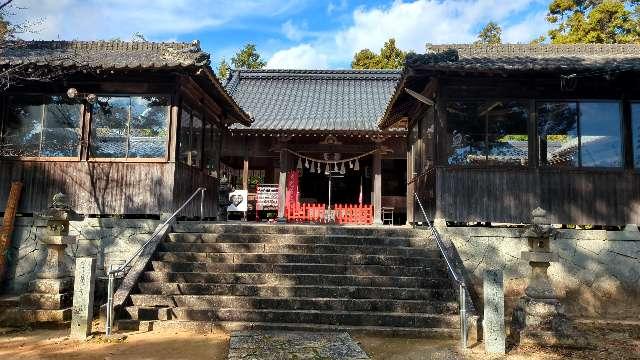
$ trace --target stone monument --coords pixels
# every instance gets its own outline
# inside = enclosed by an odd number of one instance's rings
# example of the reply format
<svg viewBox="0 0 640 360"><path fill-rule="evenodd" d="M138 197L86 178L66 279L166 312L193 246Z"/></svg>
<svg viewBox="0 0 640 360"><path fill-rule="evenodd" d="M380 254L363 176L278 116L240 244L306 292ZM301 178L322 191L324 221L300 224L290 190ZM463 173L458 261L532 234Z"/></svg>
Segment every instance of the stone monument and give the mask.
<svg viewBox="0 0 640 360"><path fill-rule="evenodd" d="M91 334L92 328L95 283L96 275L96 259L91 257L76 258L76 264L74 286L72 314L72 320L71 324L70 337L74 339L84 340Z"/></svg>
<svg viewBox="0 0 640 360"><path fill-rule="evenodd" d="M504 289L503 274L501 270L484 270L483 293L484 306L483 331L483 340L486 353L505 354L506 350L506 336L504 316Z"/></svg>
<svg viewBox="0 0 640 360"><path fill-rule="evenodd" d="M72 210L67 203L65 194L59 193L53 196L52 203L47 211L40 217L46 221L46 228L44 234L39 239L46 249L46 260L37 268L36 278L29 283L29 293L23 294L20 299L20 307L23 321L27 323L48 322L61 323L69 321L71 317L71 309L73 280L67 270L64 260L66 246L75 243L76 237L69 234L69 221L74 220L81 220L81 217Z"/></svg>
<svg viewBox="0 0 640 360"><path fill-rule="evenodd" d="M547 223L545 211L539 207L532 211L532 224L526 227L523 236L527 238L530 250L521 253L521 259L529 262L531 269L524 295L518 302L513 312L510 335L516 344L533 344L545 346L559 346L582 347L588 346L588 342L585 336L576 331L565 314L564 309L554 291L547 273L550 263L558 261L558 255L551 252L550 243L551 239L555 237L557 230Z"/></svg>

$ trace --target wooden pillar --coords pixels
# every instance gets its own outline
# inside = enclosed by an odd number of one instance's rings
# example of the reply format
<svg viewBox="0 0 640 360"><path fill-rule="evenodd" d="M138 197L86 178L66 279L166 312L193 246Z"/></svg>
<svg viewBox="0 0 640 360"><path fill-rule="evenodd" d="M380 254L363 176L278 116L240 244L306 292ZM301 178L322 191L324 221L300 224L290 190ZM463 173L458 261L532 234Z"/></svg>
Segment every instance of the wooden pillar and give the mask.
<svg viewBox="0 0 640 360"><path fill-rule="evenodd" d="M6 251L11 245L11 236L13 232L15 217L19 203L23 184L19 181L15 181L11 183L9 195L5 209L2 228L0 228L0 285L4 281L4 277L7 267Z"/></svg>
<svg viewBox="0 0 640 360"><path fill-rule="evenodd" d="M242 183L243 190L248 190L249 167L249 161L248 156L249 155L245 154L243 161Z"/></svg>
<svg viewBox="0 0 640 360"><path fill-rule="evenodd" d="M280 149L280 158L279 181L279 192L278 215L278 221L282 222L286 221L285 216L286 189L286 178L288 167L288 152L284 149Z"/></svg>
<svg viewBox="0 0 640 360"><path fill-rule="evenodd" d="M382 188L381 170L382 164L381 154L380 150L373 154L373 197L372 201L374 210L373 219L373 224L382 224L381 208L382 202L382 196L381 192Z"/></svg>
<svg viewBox="0 0 640 360"><path fill-rule="evenodd" d="M406 153L406 176L407 180L406 201L406 225L411 225L411 223L415 221L414 219L415 183L411 181L414 179L413 166L413 160L412 156L411 145L408 143Z"/></svg>

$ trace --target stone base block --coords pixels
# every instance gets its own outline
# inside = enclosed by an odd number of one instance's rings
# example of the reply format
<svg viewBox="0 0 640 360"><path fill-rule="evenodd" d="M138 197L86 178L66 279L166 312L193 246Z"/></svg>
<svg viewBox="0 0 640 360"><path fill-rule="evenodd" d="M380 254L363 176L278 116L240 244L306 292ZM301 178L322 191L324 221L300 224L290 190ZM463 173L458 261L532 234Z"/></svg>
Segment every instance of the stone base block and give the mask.
<svg viewBox="0 0 640 360"><path fill-rule="evenodd" d="M590 348L591 344L585 336L576 334L562 334L552 331L540 329L526 329L520 332L520 345L533 345L547 347L560 347L581 349L582 348Z"/></svg>
<svg viewBox="0 0 640 360"><path fill-rule="evenodd" d="M21 296L20 301L20 307L23 309L31 309L54 310L69 308L72 304L72 293L58 294L49 294L29 293Z"/></svg>
<svg viewBox="0 0 640 360"><path fill-rule="evenodd" d="M59 310L21 310L23 323L65 323L70 321L72 313L70 308Z"/></svg>
<svg viewBox="0 0 640 360"><path fill-rule="evenodd" d="M64 293L71 292L73 288L73 280L70 276L65 278L57 279L36 279L29 282L29 291L33 293L56 294L60 294Z"/></svg>

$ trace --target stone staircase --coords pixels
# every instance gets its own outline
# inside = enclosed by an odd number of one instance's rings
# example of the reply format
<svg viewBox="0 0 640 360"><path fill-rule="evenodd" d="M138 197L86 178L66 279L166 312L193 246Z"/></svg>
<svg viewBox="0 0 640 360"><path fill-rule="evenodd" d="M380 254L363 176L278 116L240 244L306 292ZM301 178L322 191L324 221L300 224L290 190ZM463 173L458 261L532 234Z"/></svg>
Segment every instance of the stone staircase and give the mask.
<svg viewBox="0 0 640 360"><path fill-rule="evenodd" d="M232 330L265 329L277 330L356 331L380 334L427 337L459 337L459 319L455 288L448 276L445 263L427 231L406 228L314 226L310 225L269 225L184 223L176 224L168 239L159 245L147 270L141 276L124 315L118 324L120 329L156 328L189 328L209 331L213 326Z"/></svg>

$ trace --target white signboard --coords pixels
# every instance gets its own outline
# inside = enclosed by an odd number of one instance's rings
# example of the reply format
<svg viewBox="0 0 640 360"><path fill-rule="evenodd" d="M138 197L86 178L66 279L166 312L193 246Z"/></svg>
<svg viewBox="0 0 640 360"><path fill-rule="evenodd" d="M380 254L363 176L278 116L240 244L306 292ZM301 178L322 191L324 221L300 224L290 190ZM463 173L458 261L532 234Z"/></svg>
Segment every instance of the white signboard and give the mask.
<svg viewBox="0 0 640 360"><path fill-rule="evenodd" d="M256 190L256 210L278 210L279 197L278 194L278 184L258 184Z"/></svg>
<svg viewBox="0 0 640 360"><path fill-rule="evenodd" d="M232 212L247 212L248 190L235 190L229 194L229 201L232 203L228 206L227 211Z"/></svg>

